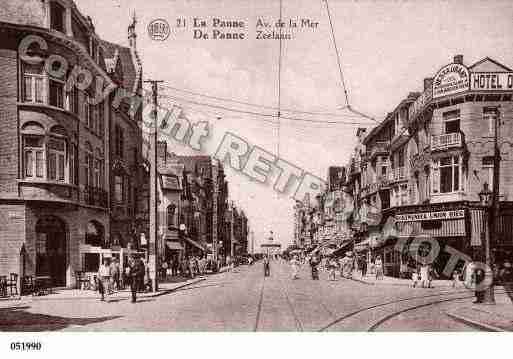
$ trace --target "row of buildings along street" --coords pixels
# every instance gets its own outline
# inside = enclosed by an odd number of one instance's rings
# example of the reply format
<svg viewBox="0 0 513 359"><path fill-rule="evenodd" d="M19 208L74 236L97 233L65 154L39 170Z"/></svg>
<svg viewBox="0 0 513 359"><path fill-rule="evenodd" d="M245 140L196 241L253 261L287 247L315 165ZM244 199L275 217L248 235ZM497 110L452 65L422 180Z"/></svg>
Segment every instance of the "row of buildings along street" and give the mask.
<svg viewBox="0 0 513 359"><path fill-rule="evenodd" d="M142 129L142 108L135 108L130 96L143 96L143 68L137 49L136 18L127 19L127 46L106 41L95 32L94 20L80 12L73 1L16 0L3 3L0 9L0 119L2 123L0 152L0 275L15 274L21 291L25 277L49 278L51 287L73 287L80 275L97 272L103 258L117 258L122 267L130 255L146 258L150 239L149 216L150 167L154 166L148 154L148 142ZM243 211L230 201L227 182L222 164L211 156L182 156L171 151L172 144L158 143L158 207L157 268L164 261L183 259L190 256L207 256L222 265L226 258L247 253L248 221ZM94 84L85 89L65 86L76 64L90 72L95 81L113 82L128 94L117 107L114 92L97 105L88 101L96 96ZM44 67L45 61L53 54L63 57L68 64L67 71L60 77L51 76ZM32 42L26 53L28 60L20 52L20 43L29 36L36 36L46 43Z"/></svg>
<svg viewBox="0 0 513 359"><path fill-rule="evenodd" d="M511 157L512 118L513 114L512 96L513 70L507 66L487 57L473 64L466 64L462 55L456 55L448 65L440 64L440 71L424 78L422 91L409 93L397 104L390 104L391 112L373 128L358 128L356 132L356 145L347 165L329 167L326 191L315 197L295 204L295 245L302 248L325 247L325 251L343 253L353 250L370 264L378 255L383 259L385 276L406 276L412 269L406 255L395 249L398 240L416 235L429 236L438 242L442 250L434 264L441 276L450 254L446 252L449 246L475 260L485 261L485 237L487 233L487 204L480 199L483 195L491 196L494 184L498 186L498 206L491 232L491 258L497 268L513 255L513 191ZM494 179L494 142L496 131L499 150L500 176ZM465 260L460 260L453 269L462 270Z"/></svg>

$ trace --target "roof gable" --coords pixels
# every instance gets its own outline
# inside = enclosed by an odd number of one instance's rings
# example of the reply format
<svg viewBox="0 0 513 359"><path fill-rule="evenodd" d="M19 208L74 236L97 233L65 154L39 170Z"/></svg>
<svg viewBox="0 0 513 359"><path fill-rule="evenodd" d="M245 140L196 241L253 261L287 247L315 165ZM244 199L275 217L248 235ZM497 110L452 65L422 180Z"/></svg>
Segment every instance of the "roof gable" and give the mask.
<svg viewBox="0 0 513 359"><path fill-rule="evenodd" d="M513 71L509 68L502 64L488 57L485 57L485 58L477 62L471 66L469 68L471 72L498 72Z"/></svg>

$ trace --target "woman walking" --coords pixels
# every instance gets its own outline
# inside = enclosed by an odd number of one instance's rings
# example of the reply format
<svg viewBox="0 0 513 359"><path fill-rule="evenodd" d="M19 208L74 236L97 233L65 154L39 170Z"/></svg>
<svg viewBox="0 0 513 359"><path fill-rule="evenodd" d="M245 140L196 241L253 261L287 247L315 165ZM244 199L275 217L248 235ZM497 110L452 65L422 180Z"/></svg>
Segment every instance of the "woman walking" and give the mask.
<svg viewBox="0 0 513 359"><path fill-rule="evenodd" d="M299 270L300 262L297 255L295 255L292 259L290 263L292 268L292 279L297 279L299 278L298 275Z"/></svg>
<svg viewBox="0 0 513 359"><path fill-rule="evenodd" d="M382 257L378 255L375 261L375 265L374 263L376 274L376 280L382 280L383 278L383 264L381 258Z"/></svg>
<svg viewBox="0 0 513 359"><path fill-rule="evenodd" d="M101 296L101 301L105 301L105 294L109 295L110 293L110 283L111 273L109 264L107 259L104 259L102 264L100 266L98 272L98 289Z"/></svg>

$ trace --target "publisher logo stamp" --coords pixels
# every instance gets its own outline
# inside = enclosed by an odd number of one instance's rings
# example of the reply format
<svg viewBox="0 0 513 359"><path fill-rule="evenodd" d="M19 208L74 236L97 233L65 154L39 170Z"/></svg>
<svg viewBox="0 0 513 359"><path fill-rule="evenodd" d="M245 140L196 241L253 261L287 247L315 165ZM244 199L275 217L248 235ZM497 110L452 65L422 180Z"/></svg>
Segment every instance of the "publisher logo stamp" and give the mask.
<svg viewBox="0 0 513 359"><path fill-rule="evenodd" d="M148 26L148 34L151 39L157 41L164 41L169 37L170 33L170 28L169 24L166 20L162 19L156 19L152 21L151 21Z"/></svg>

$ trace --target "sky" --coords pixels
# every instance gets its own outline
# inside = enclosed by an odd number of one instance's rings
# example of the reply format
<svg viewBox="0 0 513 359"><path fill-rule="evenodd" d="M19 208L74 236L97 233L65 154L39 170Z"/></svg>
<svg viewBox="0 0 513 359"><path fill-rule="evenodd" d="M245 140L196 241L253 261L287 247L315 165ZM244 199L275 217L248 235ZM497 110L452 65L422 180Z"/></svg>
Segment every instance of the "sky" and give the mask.
<svg viewBox="0 0 513 359"><path fill-rule="evenodd" d="M346 165L355 144L355 132L358 127L372 127L371 122L347 111L324 0L282 0L282 21L306 19L319 23L315 28L284 29L282 33L290 33L292 38L282 41L281 81L279 75L280 44L276 39L256 40L256 24L259 18L273 24L279 19L280 0L76 0L78 7L84 14L92 17L97 33L106 40L128 46L127 31L131 13L135 11L137 19L137 48L142 60L144 79L157 79L165 81L159 92L166 97L160 99L162 106L179 105L191 121L209 121L211 136L205 140L203 151L199 153L172 141L167 147L178 154L214 154L225 133L230 132L321 178L326 178L328 165ZM469 65L487 56L508 66L513 67L513 1L354 1L330 0L329 5L350 106L380 121L411 91L421 91L423 78L432 76L443 66L451 62L454 55L463 54L465 64ZM275 240L285 247L293 241L293 201L290 195L279 195L273 189L276 170L266 184L259 183L226 166L230 198L245 211L255 238L255 250L273 231ZM214 19L244 21L246 38L242 40L193 39L192 18L203 19L210 23ZM283 112L283 116L319 121L347 122L332 124L281 119L278 126L276 118L241 113L196 104L200 103L274 115L278 104L278 88L280 88L281 108L319 113L323 115L311 115ZM165 19L171 26L170 36L164 41L153 41L147 33L148 23L158 18ZM169 87L268 107L254 107L192 95ZM178 18L186 19L186 28L175 27Z"/></svg>

